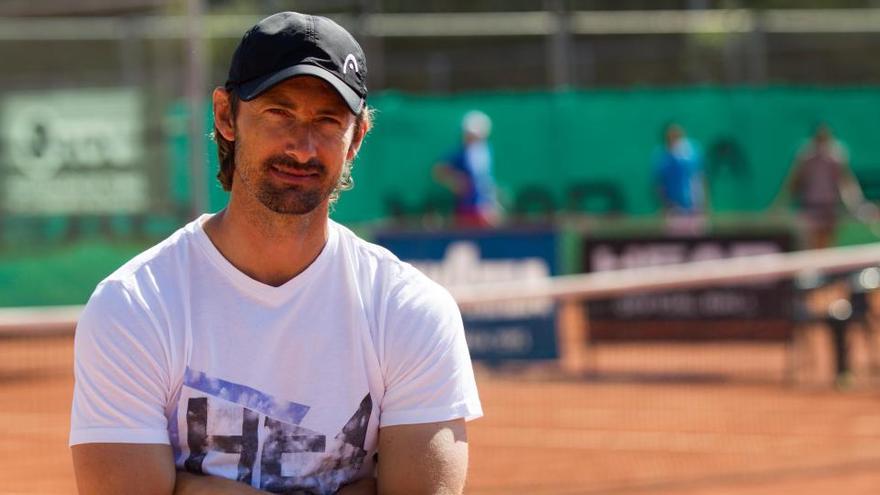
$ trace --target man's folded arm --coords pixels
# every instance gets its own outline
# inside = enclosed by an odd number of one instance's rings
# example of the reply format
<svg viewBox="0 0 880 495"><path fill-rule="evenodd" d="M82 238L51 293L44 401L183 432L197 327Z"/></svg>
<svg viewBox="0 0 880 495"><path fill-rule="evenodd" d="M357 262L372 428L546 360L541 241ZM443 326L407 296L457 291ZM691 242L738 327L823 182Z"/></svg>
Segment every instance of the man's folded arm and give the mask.
<svg viewBox="0 0 880 495"><path fill-rule="evenodd" d="M117 495L123 493L129 495L248 495L266 493L255 489L243 483L214 476L204 476L176 471L170 446L161 444L99 443L89 443L72 446L72 454L79 495Z"/></svg>
<svg viewBox="0 0 880 495"><path fill-rule="evenodd" d="M170 446L161 444L91 443L73 445L71 450L79 495L114 495L122 493L133 495L145 495L174 494L175 470Z"/></svg>
<svg viewBox="0 0 880 495"><path fill-rule="evenodd" d="M463 418L449 421L421 424L389 426L380 429L377 491L378 495L460 495L463 491L466 477L468 461L468 449L465 420Z"/></svg>

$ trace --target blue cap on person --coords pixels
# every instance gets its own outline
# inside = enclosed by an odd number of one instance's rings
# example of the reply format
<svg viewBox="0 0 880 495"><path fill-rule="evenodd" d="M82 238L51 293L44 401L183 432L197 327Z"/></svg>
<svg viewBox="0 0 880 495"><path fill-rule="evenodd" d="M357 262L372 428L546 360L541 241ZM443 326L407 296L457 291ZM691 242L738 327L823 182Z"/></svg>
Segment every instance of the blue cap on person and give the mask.
<svg viewBox="0 0 880 495"><path fill-rule="evenodd" d="M233 55L225 87L244 101L252 100L275 85L294 76L307 75L318 77L328 82L341 96L353 113L360 114L367 96L366 78L367 74L366 60L362 49L352 35L338 24L328 18L291 12L281 12L263 19L245 33Z"/></svg>

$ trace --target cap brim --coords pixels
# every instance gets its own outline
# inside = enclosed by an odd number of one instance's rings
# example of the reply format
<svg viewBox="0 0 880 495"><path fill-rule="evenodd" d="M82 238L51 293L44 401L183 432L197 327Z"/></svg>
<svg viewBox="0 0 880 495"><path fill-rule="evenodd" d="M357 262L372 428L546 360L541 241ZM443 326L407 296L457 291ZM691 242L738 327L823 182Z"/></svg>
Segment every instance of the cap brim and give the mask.
<svg viewBox="0 0 880 495"><path fill-rule="evenodd" d="M318 77L329 83L342 98L354 114L359 114L363 107L364 99L360 96L349 86L331 72L318 66L302 64L290 67L266 76L238 85L235 89L240 99L247 101L254 99L262 93L277 84L292 77L306 75Z"/></svg>

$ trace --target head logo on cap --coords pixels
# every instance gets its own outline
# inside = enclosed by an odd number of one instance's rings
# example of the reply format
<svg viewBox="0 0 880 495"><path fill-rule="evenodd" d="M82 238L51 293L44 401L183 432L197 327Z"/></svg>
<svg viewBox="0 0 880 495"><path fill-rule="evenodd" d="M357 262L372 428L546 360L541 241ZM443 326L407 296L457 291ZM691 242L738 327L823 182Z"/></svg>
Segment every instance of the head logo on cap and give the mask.
<svg viewBox="0 0 880 495"><path fill-rule="evenodd" d="M352 72L358 73L359 68L356 60L353 54L348 54L344 62L343 67L343 74L347 74L348 69L351 68Z"/></svg>

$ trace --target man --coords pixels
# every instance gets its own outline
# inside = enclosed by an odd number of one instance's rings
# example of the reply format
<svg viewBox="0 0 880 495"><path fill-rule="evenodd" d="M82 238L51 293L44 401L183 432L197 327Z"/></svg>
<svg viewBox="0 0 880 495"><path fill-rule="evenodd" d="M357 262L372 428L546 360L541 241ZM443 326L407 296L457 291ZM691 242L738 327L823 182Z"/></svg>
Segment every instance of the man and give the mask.
<svg viewBox="0 0 880 495"><path fill-rule="evenodd" d="M833 136L830 126L825 123L820 123L814 128L812 137L799 151L774 206L779 206L793 196L803 216L807 230L807 242L809 248L818 249L830 247L837 227L839 203L843 202L846 207L858 217L864 214L865 201L861 189L848 164L848 153L845 146Z"/></svg>
<svg viewBox="0 0 880 495"><path fill-rule="evenodd" d="M695 146L685 135L683 128L679 124L671 123L664 127L663 135L664 147L654 154L654 181L659 198L666 213L674 215L681 214L688 215L702 213L705 206L705 182L700 162L700 158Z"/></svg>
<svg viewBox="0 0 880 495"><path fill-rule="evenodd" d="M383 249L363 241L327 217L338 191L350 185L350 166L370 126L364 53L348 32L326 18L283 12L262 20L245 35L233 57L226 86L213 91L213 109L221 162L220 181L231 193L224 211L200 217L99 283L81 318L76 333L75 387L70 440L79 490L83 494L310 493L371 494L461 493L468 459L464 421L482 415L457 307L447 292Z"/></svg>
<svg viewBox="0 0 880 495"><path fill-rule="evenodd" d="M485 113L475 110L467 113L462 120L462 145L445 160L434 166L435 179L453 192L456 196L455 213L455 224L460 227L489 227L498 223L499 215L495 183L492 174L492 156L488 141L491 130L491 121Z"/></svg>

